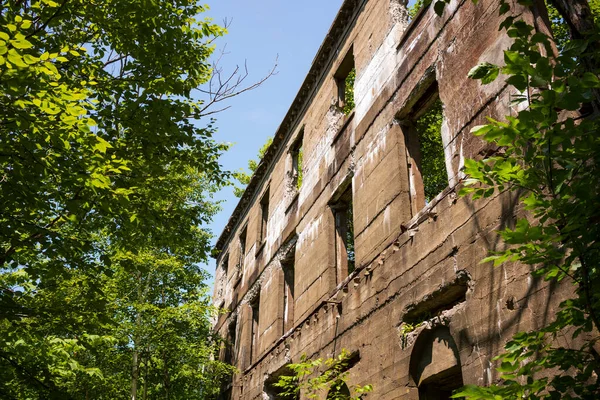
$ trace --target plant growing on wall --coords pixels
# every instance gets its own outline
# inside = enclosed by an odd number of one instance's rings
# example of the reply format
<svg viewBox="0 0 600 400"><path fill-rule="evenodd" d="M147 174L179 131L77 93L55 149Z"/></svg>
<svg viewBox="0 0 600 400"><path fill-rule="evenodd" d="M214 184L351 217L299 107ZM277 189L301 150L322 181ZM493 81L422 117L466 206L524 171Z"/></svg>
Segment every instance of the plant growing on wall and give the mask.
<svg viewBox="0 0 600 400"><path fill-rule="evenodd" d="M295 364L291 364L287 366L289 370L293 371L293 375L286 375L280 376L274 386L280 389L279 397L283 399L298 399L301 393L311 399L321 398L325 395L327 399L344 400L357 400L362 398L366 394L373 391L373 387L370 385L361 386L357 385L353 387L354 397L347 390L347 384L349 363L352 358L352 354L343 349L337 357L324 360L320 358L315 360L310 360L303 356L300 362Z"/></svg>

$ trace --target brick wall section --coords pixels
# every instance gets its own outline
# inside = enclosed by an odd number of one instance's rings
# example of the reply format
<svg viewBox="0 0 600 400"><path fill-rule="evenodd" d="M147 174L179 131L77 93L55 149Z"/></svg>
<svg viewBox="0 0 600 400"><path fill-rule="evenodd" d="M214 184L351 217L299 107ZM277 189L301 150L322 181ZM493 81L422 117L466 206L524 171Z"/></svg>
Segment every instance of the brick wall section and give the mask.
<svg viewBox="0 0 600 400"><path fill-rule="evenodd" d="M232 321L237 321L236 365L240 370L230 387L232 399L264 399L264 381L287 363L297 361L303 353L312 358L337 356L342 348L360 352L360 360L350 371L350 384L372 384L375 390L370 399L419 399L418 386L410 366L416 355L415 341L426 331L445 326L455 342L464 383L487 384L497 377L491 361L514 331L543 326L552 316L560 298L560 290L532 279L523 265L506 264L496 269L478 262L501 244L495 231L515 221L515 199L506 194L474 202L456 195L464 159L486 152L485 144L468 133L472 127L484 122L485 115L499 118L510 113L510 94L500 81L485 87L466 78L468 70L481 61L501 63L502 52L511 42L499 29L498 1L482 0L475 6L470 0L453 0L440 18L430 8L409 24L397 14L397 0L346 0L307 80L276 137L276 145L268 154L217 245L219 252L214 302L231 310L217 321L215 329L225 337ZM412 205L406 144L407 128L402 124L426 85L436 79L446 121L442 130L450 186L420 211ZM336 272L335 223L330 201L351 182L354 206L354 226L357 270L343 282ZM354 55L357 74L355 88L356 108L348 117L336 109L337 87L333 76L350 48ZM409 310L428 304L442 304L457 281L464 285L466 295L406 336L400 328ZM295 255L294 328L284 333L284 277L280 263L292 250ZM299 191L292 185L290 146L303 131L304 179ZM270 197L268 227L265 244L257 243L261 215L260 200L268 188ZM252 353L252 303L258 298L260 311L256 347ZM240 255L239 237L244 228L247 232L246 253ZM229 253L228 275L220 264Z"/></svg>

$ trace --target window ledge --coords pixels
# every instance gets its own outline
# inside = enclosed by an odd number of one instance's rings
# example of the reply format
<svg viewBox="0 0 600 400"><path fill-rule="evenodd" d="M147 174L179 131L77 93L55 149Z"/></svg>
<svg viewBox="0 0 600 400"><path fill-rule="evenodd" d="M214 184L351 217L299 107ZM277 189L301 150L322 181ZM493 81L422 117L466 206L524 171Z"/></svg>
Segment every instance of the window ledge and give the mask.
<svg viewBox="0 0 600 400"><path fill-rule="evenodd" d="M289 204L286 209L285 212L286 215L293 209L295 205L297 205L299 197L299 190L296 190L296 192L291 199Z"/></svg>
<svg viewBox="0 0 600 400"><path fill-rule="evenodd" d="M427 204L409 221L403 225L402 231L412 230L418 227L422 223L431 218L437 218L437 213L434 209L442 200L452 195L456 196L456 189L458 185L448 186Z"/></svg>
<svg viewBox="0 0 600 400"><path fill-rule="evenodd" d="M256 251L255 253L255 257L256 257L260 256L264 249L266 244L266 240L263 240L258 246Z"/></svg>
<svg viewBox="0 0 600 400"><path fill-rule="evenodd" d="M334 137L331 146L335 145L337 141L343 134L346 130L350 123L353 119L355 115L355 110L353 109L348 115L344 115L343 119L342 120L342 125L341 127Z"/></svg>

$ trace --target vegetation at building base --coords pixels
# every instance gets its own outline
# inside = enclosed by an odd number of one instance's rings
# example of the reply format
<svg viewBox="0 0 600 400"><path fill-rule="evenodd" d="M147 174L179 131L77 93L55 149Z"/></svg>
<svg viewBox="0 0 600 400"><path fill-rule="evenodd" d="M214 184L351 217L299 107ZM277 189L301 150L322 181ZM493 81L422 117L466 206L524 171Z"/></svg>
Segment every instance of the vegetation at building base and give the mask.
<svg viewBox="0 0 600 400"><path fill-rule="evenodd" d="M228 174L222 171L217 158L227 147L213 140L214 123L198 124L208 107L226 94L217 90L206 102L194 100L195 89L210 79L212 41L226 32L209 20L196 19L206 9L197 2L96 0L3 0L0 26L0 397L10 399L210 398L231 368L213 359L219 344L210 331L209 318L214 311L207 300L204 271L197 266L208 257L210 233L202 228L218 209L211 195L227 183Z"/></svg>
<svg viewBox="0 0 600 400"><path fill-rule="evenodd" d="M350 394L347 384L349 372L348 373L353 354L342 348L341 353L336 357L325 360L321 359L309 360L304 355L299 363L290 364L286 367L293 372L293 374L280 376L277 382L272 385L279 389L278 398L294 400L299 398L300 394L310 399L324 398L338 400L357 400L361 399L363 395L373 391L373 387L370 385L361 386L357 385L353 387L354 396Z"/></svg>
<svg viewBox="0 0 600 400"><path fill-rule="evenodd" d="M517 261L531 266L533 276L553 283L566 282L574 285L574 296L561 303L555 320L546 327L533 332L519 332L506 344L505 352L496 358L499 364L500 379L490 387L467 386L453 396L471 399L600 399L600 357L598 351L600 324L600 271L597 266L600 255L600 180L600 143L599 98L600 82L598 78L600 26L592 20L589 5L585 0L570 2L569 7L581 7L578 15L571 14L563 1L552 1L551 15L555 30L561 35L556 53L551 39L511 13L511 6L503 0L499 11L505 17L502 27L515 42L505 53L503 67L485 63L472 69L470 76L486 84L496 80L501 72L508 77L506 81L518 94L513 101L520 111L504 121L490 120L489 124L472 129L474 134L497 146L498 150L493 156L478 160L467 160L465 171L468 177L461 192L475 199L492 196L499 191L513 191L529 216L518 220L514 226L499 232L507 247L482 261L499 265L508 261ZM572 337L572 347L563 347L555 340L562 336ZM519 0L520 5L532 6L531 1ZM564 36L568 25L569 38Z"/></svg>

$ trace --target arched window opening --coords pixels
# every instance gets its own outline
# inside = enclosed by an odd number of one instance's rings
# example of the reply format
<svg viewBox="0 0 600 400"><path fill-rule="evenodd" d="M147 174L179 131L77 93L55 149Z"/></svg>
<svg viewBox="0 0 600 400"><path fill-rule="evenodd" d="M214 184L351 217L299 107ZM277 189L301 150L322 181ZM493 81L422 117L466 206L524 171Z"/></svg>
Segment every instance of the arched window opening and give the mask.
<svg viewBox="0 0 600 400"><path fill-rule="evenodd" d="M336 381L331 384L330 390L327 395L326 399L331 400L345 400L350 399L350 391L347 385L342 381Z"/></svg>
<svg viewBox="0 0 600 400"><path fill-rule="evenodd" d="M418 387L420 400L450 400L453 391L463 386L463 380L458 348L447 327L440 327L430 330L424 330L416 341L411 355L410 368L411 378Z"/></svg>

